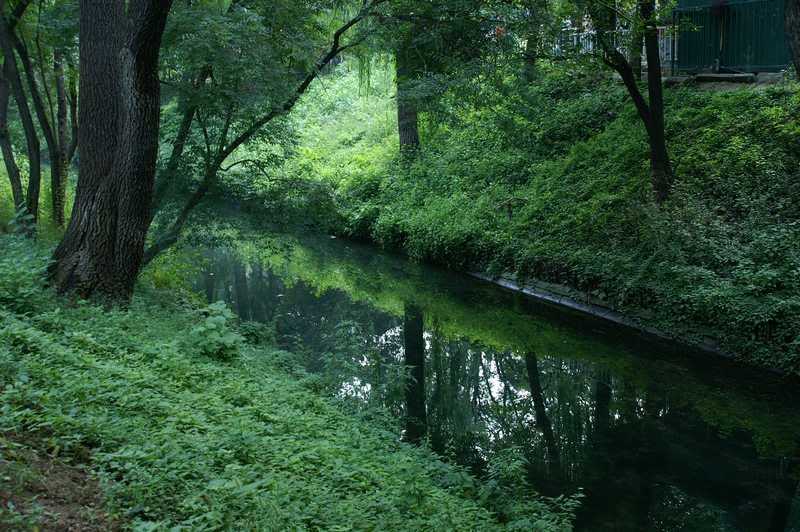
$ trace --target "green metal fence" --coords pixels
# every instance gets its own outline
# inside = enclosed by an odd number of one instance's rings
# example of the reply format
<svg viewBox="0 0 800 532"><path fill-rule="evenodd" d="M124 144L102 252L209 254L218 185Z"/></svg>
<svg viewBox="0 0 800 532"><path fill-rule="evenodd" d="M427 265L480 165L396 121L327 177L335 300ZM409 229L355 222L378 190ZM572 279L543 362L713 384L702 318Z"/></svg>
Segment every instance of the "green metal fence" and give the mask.
<svg viewBox="0 0 800 532"><path fill-rule="evenodd" d="M675 70L682 72L696 72L718 68L747 72L765 72L782 70L790 64L790 54L783 20L784 0L751 0L708 3L708 0L682 0L673 12L673 21L677 29Z"/></svg>

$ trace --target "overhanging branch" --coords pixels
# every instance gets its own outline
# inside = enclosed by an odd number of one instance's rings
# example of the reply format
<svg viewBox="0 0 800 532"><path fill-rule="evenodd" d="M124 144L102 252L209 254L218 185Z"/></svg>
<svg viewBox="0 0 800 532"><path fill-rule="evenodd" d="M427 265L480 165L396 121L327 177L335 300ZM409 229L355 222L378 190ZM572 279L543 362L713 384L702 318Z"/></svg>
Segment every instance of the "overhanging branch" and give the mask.
<svg viewBox="0 0 800 532"><path fill-rule="evenodd" d="M187 203L181 210L170 228L163 237L159 239L144 252L143 265L147 264L161 252L176 243L192 209L198 205L209 190L223 164L234 151L260 131L263 127L275 118L291 110L310 85L330 62L342 51L361 43L363 38L343 45L342 40L349 30L361 21L376 14L374 9L390 0L374 0L363 5L359 13L349 20L334 32L330 48L317 61L313 69L306 76L291 95L281 105L274 108L257 120L249 127L226 146L221 145L217 155L208 165L202 181ZM206 138L206 145L210 144Z"/></svg>

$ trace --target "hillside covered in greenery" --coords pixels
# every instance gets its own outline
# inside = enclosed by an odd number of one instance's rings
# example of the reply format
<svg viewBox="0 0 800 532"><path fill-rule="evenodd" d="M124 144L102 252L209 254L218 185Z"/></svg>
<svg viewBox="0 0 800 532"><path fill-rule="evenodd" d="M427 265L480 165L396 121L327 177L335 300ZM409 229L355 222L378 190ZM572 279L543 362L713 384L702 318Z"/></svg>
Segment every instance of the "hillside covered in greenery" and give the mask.
<svg viewBox="0 0 800 532"><path fill-rule="evenodd" d="M447 89L421 121L422 144L410 158L397 149L392 76L385 66L375 65L367 87L357 70L344 68L321 83L293 116L301 133L296 150L280 170L278 185L263 184L270 208L285 200L280 184L307 180L322 189L315 203L303 204L303 212L314 211L328 232L372 241L422 260L456 268L498 274L509 271L519 279L557 282L608 302L632 316L679 336L713 336L724 350L745 361L792 371L800 370L800 150L800 87L788 81L764 88L717 91L686 87L666 89L666 131L677 171L672 196L664 205L654 206L649 196L646 135L622 86L603 74L554 69L527 86L499 74L494 78L464 81Z"/></svg>

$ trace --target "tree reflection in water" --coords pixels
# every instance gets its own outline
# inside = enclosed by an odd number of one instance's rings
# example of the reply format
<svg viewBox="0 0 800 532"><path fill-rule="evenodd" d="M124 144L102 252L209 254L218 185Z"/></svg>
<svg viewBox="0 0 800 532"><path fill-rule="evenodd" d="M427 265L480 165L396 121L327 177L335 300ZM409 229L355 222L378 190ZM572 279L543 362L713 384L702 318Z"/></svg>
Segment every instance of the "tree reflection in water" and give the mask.
<svg viewBox="0 0 800 532"><path fill-rule="evenodd" d="M453 324L440 308L430 309L407 293L399 294L397 310L383 309L373 300L328 287L321 289L262 263L243 264L225 249L205 251L210 261L197 285L210 301L225 300L244 318L273 324L278 344L296 353L308 371L316 373L332 394L362 406L380 405L397 417L409 442L427 441L436 452L465 466L478 475L486 472L487 462L505 449L520 448L526 458L529 483L545 494L573 493L580 488L585 494L576 527L588 530L792 530L800 526L800 494L798 490L797 430L772 430L758 425L752 414L779 407L788 427L800 425L797 409L753 391L753 385L720 375L709 378L690 364L666 366L659 359L633 356L628 347L596 334L592 344L573 340L569 328L537 330L535 320L520 342L520 330L506 348L490 347L470 331ZM563 334L565 348L543 347L539 335ZM583 344L619 352L619 360L600 358ZM490 321L494 318L485 308L475 308Z"/></svg>

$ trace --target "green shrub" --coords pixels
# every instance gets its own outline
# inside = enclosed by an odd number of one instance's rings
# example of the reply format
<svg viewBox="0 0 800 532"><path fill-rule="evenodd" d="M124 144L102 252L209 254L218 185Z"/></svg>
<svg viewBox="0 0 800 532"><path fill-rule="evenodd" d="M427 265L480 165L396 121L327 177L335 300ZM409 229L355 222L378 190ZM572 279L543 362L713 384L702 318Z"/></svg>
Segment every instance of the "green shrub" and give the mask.
<svg viewBox="0 0 800 532"><path fill-rule="evenodd" d="M223 301L216 301L198 312L202 318L202 322L191 330L189 345L201 354L220 361L231 361L238 355L244 338L233 329L232 322L236 317Z"/></svg>

